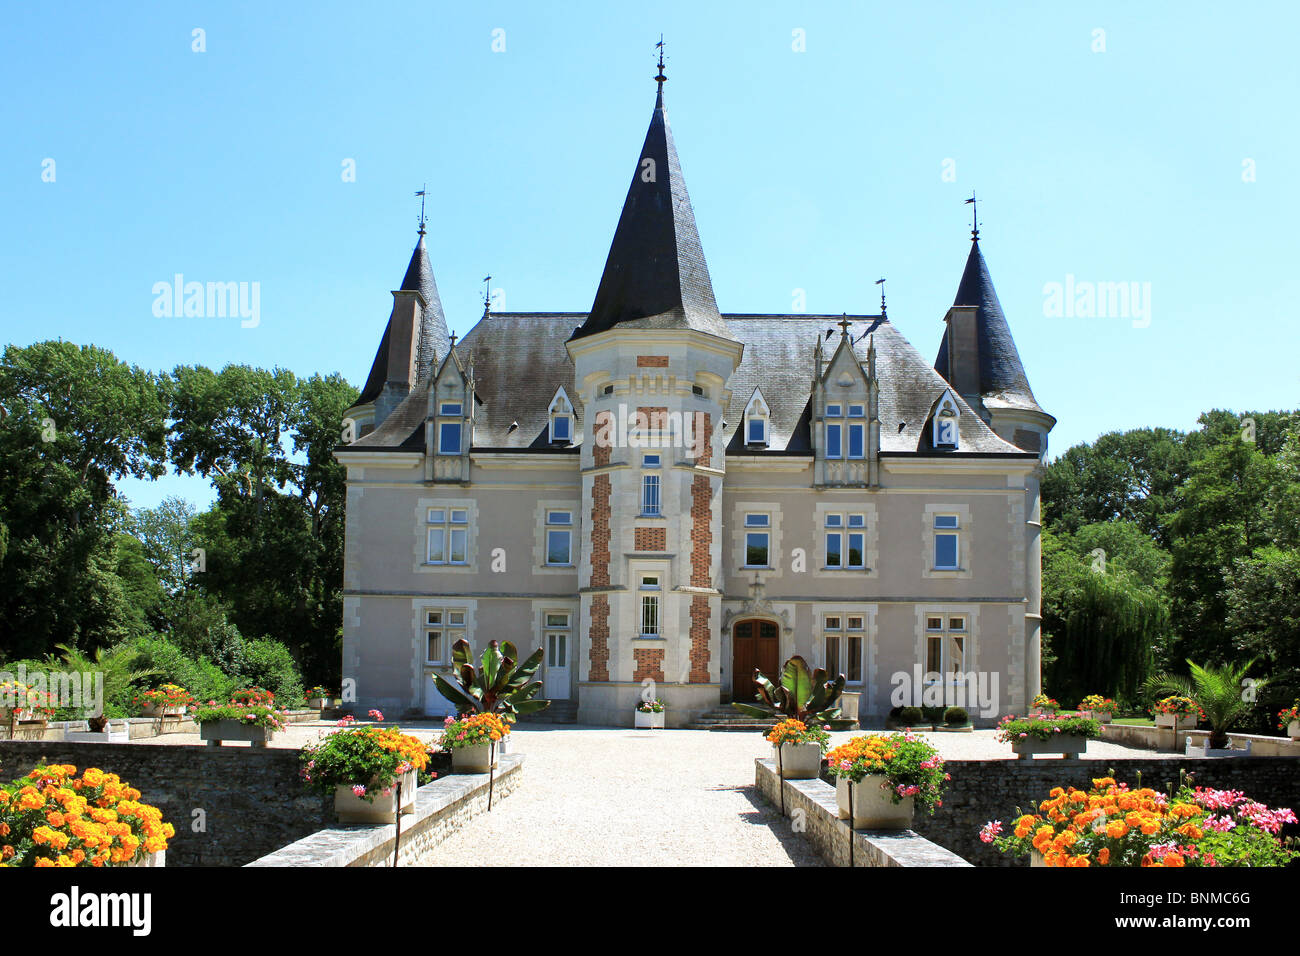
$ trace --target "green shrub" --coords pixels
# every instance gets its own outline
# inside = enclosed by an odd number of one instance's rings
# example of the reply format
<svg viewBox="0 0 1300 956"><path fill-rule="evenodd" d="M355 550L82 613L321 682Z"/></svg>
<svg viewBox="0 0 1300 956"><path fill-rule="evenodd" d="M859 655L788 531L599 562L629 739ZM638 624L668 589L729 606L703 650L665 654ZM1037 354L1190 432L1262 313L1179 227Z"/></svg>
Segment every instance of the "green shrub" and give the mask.
<svg viewBox="0 0 1300 956"><path fill-rule="evenodd" d="M922 718L926 721L933 722L939 722L943 720L945 710L943 706L922 706L921 709Z"/></svg>
<svg viewBox="0 0 1300 956"><path fill-rule="evenodd" d="M244 649L244 661L242 671L243 685L265 688L274 694L277 706L294 707L302 706L305 702L302 677L294 660L287 647L278 641L264 639L246 642Z"/></svg>
<svg viewBox="0 0 1300 956"><path fill-rule="evenodd" d="M943 719L946 724L954 726L965 726L969 721L969 716L967 711L961 707L954 706L949 708L944 712Z"/></svg>
<svg viewBox="0 0 1300 956"><path fill-rule="evenodd" d="M140 654L138 665L160 672L151 682L151 687L166 683L174 683L184 687L200 702L210 701L225 702L240 683L239 675L230 676L205 657L195 659L185 654L181 648L162 636L148 638L138 638L133 645Z"/></svg>
<svg viewBox="0 0 1300 956"><path fill-rule="evenodd" d="M923 713L920 707L913 706L908 706L901 709L897 719L899 723L905 726L911 726L921 723L923 719Z"/></svg>

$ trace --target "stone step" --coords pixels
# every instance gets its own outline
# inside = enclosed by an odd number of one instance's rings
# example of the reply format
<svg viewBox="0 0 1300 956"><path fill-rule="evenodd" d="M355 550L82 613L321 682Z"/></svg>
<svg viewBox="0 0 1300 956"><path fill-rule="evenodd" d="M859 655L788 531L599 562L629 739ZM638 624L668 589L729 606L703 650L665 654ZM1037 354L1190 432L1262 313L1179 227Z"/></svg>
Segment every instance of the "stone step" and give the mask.
<svg viewBox="0 0 1300 956"><path fill-rule="evenodd" d="M721 723L705 723L698 722L687 725L687 729L721 732L762 732L770 730L772 725L768 723L737 723L733 722Z"/></svg>

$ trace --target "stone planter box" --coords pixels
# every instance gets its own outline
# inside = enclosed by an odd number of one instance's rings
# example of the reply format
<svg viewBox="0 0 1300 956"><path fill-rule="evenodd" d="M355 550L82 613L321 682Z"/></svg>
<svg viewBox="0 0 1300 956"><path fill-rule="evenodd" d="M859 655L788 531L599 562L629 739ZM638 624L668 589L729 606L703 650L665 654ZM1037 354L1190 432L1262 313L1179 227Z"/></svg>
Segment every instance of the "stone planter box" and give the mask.
<svg viewBox="0 0 1300 956"><path fill-rule="evenodd" d="M1197 721L1197 717L1184 717L1173 714L1157 714L1155 717L1155 725L1158 727L1179 730L1187 730L1194 729Z"/></svg>
<svg viewBox="0 0 1300 956"><path fill-rule="evenodd" d="M491 752L492 748L490 743L484 743L475 746L452 749L452 768L455 773L487 773L499 763L500 750L499 745L496 749L495 759Z"/></svg>
<svg viewBox="0 0 1300 956"><path fill-rule="evenodd" d="M781 744L779 755L776 747L773 747L773 759L777 762L782 779L815 779L819 777L822 753L820 745L815 743L795 744Z"/></svg>
<svg viewBox="0 0 1300 956"><path fill-rule="evenodd" d="M643 712L638 710L634 712L634 728L664 729L665 712Z"/></svg>
<svg viewBox="0 0 1300 956"><path fill-rule="evenodd" d="M1032 707L1029 712L1029 716L1051 716L1057 714L1057 710L1039 707Z"/></svg>
<svg viewBox="0 0 1300 956"><path fill-rule="evenodd" d="M1111 723L1113 719L1113 712L1083 710L1079 710L1079 716L1090 719L1094 719L1101 723L1106 724Z"/></svg>
<svg viewBox="0 0 1300 956"><path fill-rule="evenodd" d="M31 722L37 720L33 709L29 708L0 708L0 722L9 723L12 721L20 723L25 722Z"/></svg>
<svg viewBox="0 0 1300 956"><path fill-rule="evenodd" d="M201 723L199 728L201 740L206 741L208 746L221 746L223 741L239 741L248 742L254 747L266 747L267 743L274 738L276 731L272 728L246 724L233 718Z"/></svg>
<svg viewBox="0 0 1300 956"><path fill-rule="evenodd" d="M959 725L938 724L933 729L937 732L964 733L972 733L975 729L973 724Z"/></svg>
<svg viewBox="0 0 1300 956"><path fill-rule="evenodd" d="M1040 740L1031 736L1012 743L1012 750L1022 759L1030 759L1039 754L1060 754L1068 758L1076 758L1086 750L1088 738L1074 735L1056 734L1050 740Z"/></svg>
<svg viewBox="0 0 1300 956"><path fill-rule="evenodd" d="M349 785L338 785L335 790L334 807L340 823L345 824L387 824L396 822L398 811L398 790L395 783L390 793L386 796L381 793L375 795L371 803L355 795ZM414 813L418 783L417 771L412 770L401 777L401 814Z"/></svg>
<svg viewBox="0 0 1300 956"><path fill-rule="evenodd" d="M334 698L326 698L318 697L308 699L308 705L309 709L322 710L334 707Z"/></svg>
<svg viewBox="0 0 1300 956"><path fill-rule="evenodd" d="M844 690L838 702L841 708L841 718L849 720L858 721L860 717L860 703L862 695L861 691L852 691Z"/></svg>
<svg viewBox="0 0 1300 956"><path fill-rule="evenodd" d="M1036 849L1031 849L1030 858L1030 867L1047 867L1044 855Z"/></svg>
<svg viewBox="0 0 1300 956"><path fill-rule="evenodd" d="M1252 741L1246 739L1245 747L1241 749L1227 748L1209 748L1209 736L1208 732L1202 737L1195 740L1189 735L1185 742L1185 756L1202 757L1237 757L1250 756L1252 752Z"/></svg>
<svg viewBox="0 0 1300 956"><path fill-rule="evenodd" d="M176 717L183 716L186 710L185 705L177 706L166 706L151 704L142 706L141 711L142 716L151 718L166 717Z"/></svg>
<svg viewBox="0 0 1300 956"><path fill-rule="evenodd" d="M887 829L910 829L914 814L914 797L907 797L897 804L892 801L889 790L881 788L888 787L888 778L883 775L866 775L860 783L853 783L842 777L836 779L836 793L839 819L850 819L850 791L852 795L852 817L851 824L852 828Z"/></svg>
<svg viewBox="0 0 1300 956"><path fill-rule="evenodd" d="M1288 723L1287 734L1292 740L1300 740L1300 720L1293 720Z"/></svg>

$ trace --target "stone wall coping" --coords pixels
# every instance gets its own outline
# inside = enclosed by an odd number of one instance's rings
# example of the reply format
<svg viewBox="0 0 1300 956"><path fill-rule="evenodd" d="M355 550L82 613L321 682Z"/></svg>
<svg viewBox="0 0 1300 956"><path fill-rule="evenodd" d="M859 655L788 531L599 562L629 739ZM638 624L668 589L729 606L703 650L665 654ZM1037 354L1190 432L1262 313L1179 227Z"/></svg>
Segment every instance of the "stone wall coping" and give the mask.
<svg viewBox="0 0 1300 956"><path fill-rule="evenodd" d="M249 867L348 867L392 843L396 834L396 824L354 824L325 828L245 865ZM415 813L402 816L402 839L413 836L424 826L459 802L480 792L486 793L489 783L489 774L449 774L438 778L417 790ZM497 784L521 770L525 756L521 754L503 754L495 775Z"/></svg>
<svg viewBox="0 0 1300 956"><path fill-rule="evenodd" d="M817 822L819 826L805 828L805 834L830 831L840 847L847 845L849 833L853 833L855 864L862 866L937 867L971 867L971 863L911 830L851 830L848 821L839 819L836 787L820 779L778 781L775 761L770 758L755 758L756 774L760 792L769 797L779 782L805 800L822 819ZM832 848L818 845L817 851L834 863L837 859L829 852ZM787 792L787 799L794 795Z"/></svg>

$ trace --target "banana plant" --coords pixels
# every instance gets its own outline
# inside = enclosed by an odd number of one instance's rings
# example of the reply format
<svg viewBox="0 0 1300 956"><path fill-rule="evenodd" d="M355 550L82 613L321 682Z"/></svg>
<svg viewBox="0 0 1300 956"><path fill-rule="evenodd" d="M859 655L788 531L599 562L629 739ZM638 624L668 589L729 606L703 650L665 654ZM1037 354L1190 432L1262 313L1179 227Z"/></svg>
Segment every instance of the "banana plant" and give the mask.
<svg viewBox="0 0 1300 956"><path fill-rule="evenodd" d="M743 714L763 718L797 719L805 723L814 722L840 729L851 727L855 722L841 718L841 709L837 702L842 693L846 678L843 674L829 681L823 668L812 670L801 656L795 656L786 661L779 678L779 683L775 683L756 668L753 676L758 688L753 704L733 702L732 706Z"/></svg>
<svg viewBox="0 0 1300 956"><path fill-rule="evenodd" d="M518 653L513 643L492 641L483 650L479 666L475 668L470 644L462 638L451 647L456 684L435 673L434 681L439 692L456 706L458 714L462 716L485 712L496 714L508 723L514 723L519 715L538 712L549 706L550 700L536 698L542 689L542 682L531 680L543 660L543 650L539 648L522 663L518 663Z"/></svg>

